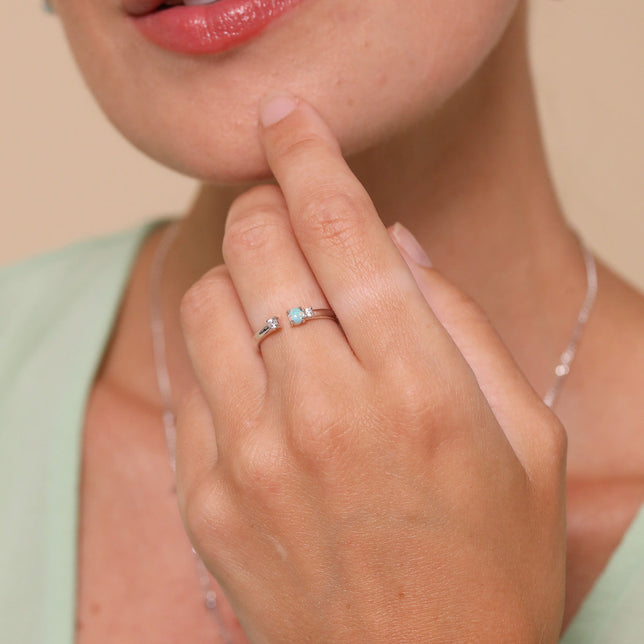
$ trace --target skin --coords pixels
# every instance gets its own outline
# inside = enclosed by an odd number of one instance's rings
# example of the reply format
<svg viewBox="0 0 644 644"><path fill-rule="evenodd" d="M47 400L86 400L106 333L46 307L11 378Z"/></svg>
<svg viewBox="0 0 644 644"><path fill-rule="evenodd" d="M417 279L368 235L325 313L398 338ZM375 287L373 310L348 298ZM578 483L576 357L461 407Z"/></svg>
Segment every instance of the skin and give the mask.
<svg viewBox="0 0 644 644"><path fill-rule="evenodd" d="M290 642L308 635L314 641L557 641L563 604L564 570L563 472L566 434L522 377L484 317L434 271L422 270L396 249L359 183L343 162L332 134L311 107L300 102L286 119L261 131L268 158L282 191L265 185L244 194L230 209L223 249L227 266L213 269L183 297L181 311L188 347L200 384L181 404L178 474L180 505L190 534L222 585L251 642ZM250 334L239 335L239 325L260 320L260 305L276 305L293 287L280 276L283 266L297 271L303 301L328 300L341 322L291 338L285 334L258 353ZM218 358L203 351L213 323L218 327ZM301 165L303 156L317 156L321 173ZM266 285L277 289L260 303L254 295ZM283 260L272 269L265 264L278 248ZM337 178L331 193L321 178ZM285 603L270 601L276 586ZM540 544L532 543L535 528L544 536ZM385 318L395 334L381 334ZM306 377L315 363L315 378Z"/></svg>
<svg viewBox="0 0 644 644"><path fill-rule="evenodd" d="M243 48L214 59L192 59L157 50L131 29L117 1L60 0L55 5L85 78L109 118L137 147L170 166L206 181L167 258L162 295L175 405L180 411L179 495L186 528L224 590L253 641L299 641L304 633L318 641L418 637L440 641L553 641L573 616L643 501L642 377L644 306L638 295L600 264L600 295L556 412L568 432L567 484L563 480L564 443L559 422L537 400L550 386L553 365L568 339L586 288L580 250L560 211L544 161L525 54L524 5L508 0L488 0L456 8L453 1L395 3L311 0ZM211 640L212 625L190 599L196 583L188 546L174 503L150 504L160 489L169 489L147 315L147 277L158 233L143 246L88 405L84 439L79 576L79 641L97 643L109 632L121 641ZM339 314L347 340L333 323L319 322L268 337L258 355L251 336L267 316L299 302L322 306L325 297ZM258 105L266 94L288 91L300 98L298 111L272 128L258 127ZM413 231L439 271L416 265L383 228L398 220ZM375 301L387 312L355 321L356 305ZM358 520L373 506L392 509L368 529ZM568 487L567 579L564 586L564 487ZM315 364L327 388L312 389L307 367ZM239 575L243 561L271 575ZM250 187L274 175L281 190ZM150 541L155 552L137 557L135 545ZM130 531L116 530L108 518L117 512ZM413 505L420 489L422 498L440 499L436 506ZM383 462L395 475L383 492ZM319 421L303 434L300 414ZM167 588L175 588L183 601L167 603ZM399 316L402 297L415 316ZM399 499L410 499L405 513L396 514ZM351 257L371 270L356 274ZM406 519L422 516L411 532ZM535 525L543 538L535 549ZM227 602L223 614L234 624Z"/></svg>

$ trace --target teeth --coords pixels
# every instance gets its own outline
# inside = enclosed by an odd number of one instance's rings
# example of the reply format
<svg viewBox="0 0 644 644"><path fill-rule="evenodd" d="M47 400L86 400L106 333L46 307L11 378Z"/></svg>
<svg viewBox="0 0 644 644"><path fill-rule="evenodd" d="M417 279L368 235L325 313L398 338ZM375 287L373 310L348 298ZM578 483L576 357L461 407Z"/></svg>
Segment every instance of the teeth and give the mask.
<svg viewBox="0 0 644 644"><path fill-rule="evenodd" d="M184 0L185 1L183 3L187 6L195 6L202 5L213 4L219 0Z"/></svg>

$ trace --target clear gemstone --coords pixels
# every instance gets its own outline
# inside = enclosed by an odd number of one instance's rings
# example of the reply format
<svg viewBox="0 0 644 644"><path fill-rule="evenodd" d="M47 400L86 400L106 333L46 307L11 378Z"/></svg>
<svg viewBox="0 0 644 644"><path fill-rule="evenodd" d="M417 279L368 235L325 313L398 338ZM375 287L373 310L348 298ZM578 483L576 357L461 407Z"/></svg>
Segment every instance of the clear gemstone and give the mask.
<svg viewBox="0 0 644 644"><path fill-rule="evenodd" d="M555 373L558 377L562 377L568 374L570 369L568 365L563 364L559 364L555 369Z"/></svg>
<svg viewBox="0 0 644 644"><path fill-rule="evenodd" d="M311 307L306 307L304 310L304 316L307 318L312 318L313 316L313 308Z"/></svg>
<svg viewBox="0 0 644 644"><path fill-rule="evenodd" d="M279 321L277 317L274 317L267 320L267 326L271 329L275 329L279 328Z"/></svg>

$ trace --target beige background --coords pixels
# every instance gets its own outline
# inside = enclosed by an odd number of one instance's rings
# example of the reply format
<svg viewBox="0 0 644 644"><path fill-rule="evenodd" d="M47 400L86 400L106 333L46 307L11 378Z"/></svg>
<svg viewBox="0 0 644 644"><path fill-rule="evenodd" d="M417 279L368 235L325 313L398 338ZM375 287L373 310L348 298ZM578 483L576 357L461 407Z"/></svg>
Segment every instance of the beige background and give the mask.
<svg viewBox="0 0 644 644"><path fill-rule="evenodd" d="M0 90L2 94L0 126L0 264L89 235L113 231L158 214L177 213L188 204L195 184L147 160L115 133L96 108L73 67L56 19L41 12L37 0L6 0L4 19L0 23ZM548 148L563 202L573 224L584 234L591 248L644 288L644 182L641 177L644 166L644 6L643 0L532 0L533 56Z"/></svg>

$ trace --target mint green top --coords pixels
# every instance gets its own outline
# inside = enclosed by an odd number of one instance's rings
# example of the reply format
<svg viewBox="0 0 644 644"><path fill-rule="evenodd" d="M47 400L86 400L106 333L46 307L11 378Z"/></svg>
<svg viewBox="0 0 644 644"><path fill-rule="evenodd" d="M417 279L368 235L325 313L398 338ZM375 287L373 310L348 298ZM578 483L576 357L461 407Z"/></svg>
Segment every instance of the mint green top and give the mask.
<svg viewBox="0 0 644 644"><path fill-rule="evenodd" d="M0 642L8 644L69 644L74 643L79 482L82 432L88 395L117 316L128 279L142 241L164 219L156 219L116 234L88 239L0 269ZM644 641L644 509L635 520L562 640L562 644L631 644Z"/></svg>

